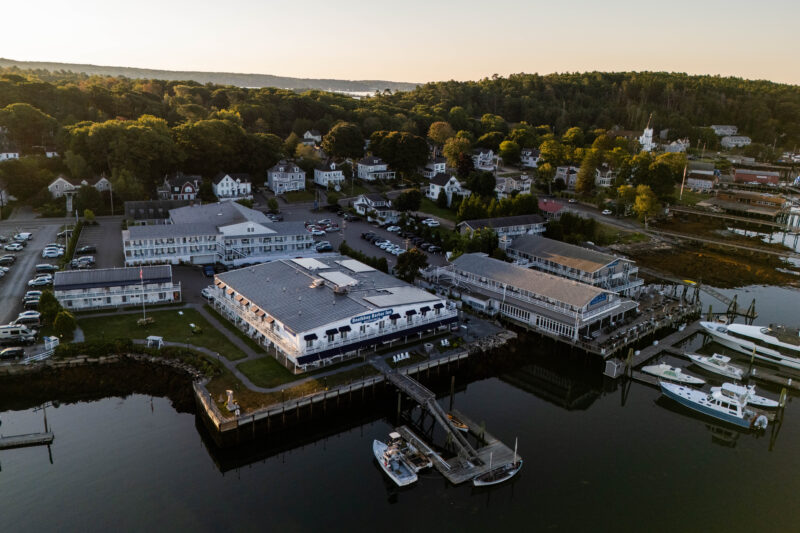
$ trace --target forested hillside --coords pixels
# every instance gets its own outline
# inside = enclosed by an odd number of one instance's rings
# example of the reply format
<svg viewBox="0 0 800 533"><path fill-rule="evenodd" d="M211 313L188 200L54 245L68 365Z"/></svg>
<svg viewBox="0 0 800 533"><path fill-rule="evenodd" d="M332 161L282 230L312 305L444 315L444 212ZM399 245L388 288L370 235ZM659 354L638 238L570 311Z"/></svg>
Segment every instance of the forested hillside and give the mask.
<svg viewBox="0 0 800 533"><path fill-rule="evenodd" d="M360 140L377 134L381 155L407 174L412 172L419 159L422 137L442 145L449 140L451 166L456 167L460 156L476 145L506 150L504 157L511 161L520 147L541 147L548 163L581 162L587 155L582 149L593 145L609 155L614 147L635 156L636 147L596 138L612 127L641 130L652 112L655 129L669 128L670 139L687 136L714 149L717 139L705 125L734 124L754 141L754 151L800 145L800 87L760 81L666 73L608 73L521 75L470 82L429 83L410 92L384 93L360 100L322 91L299 92L272 88L249 89L192 82L50 73L45 77L30 72L0 69L0 126L5 127L5 143L27 155L55 149L64 157L47 163L21 162L0 164L0 175L21 199L33 197L56 172L82 177L105 173L113 178L121 199L149 196L165 173L180 170L211 176L220 171L249 172L260 176L283 155L295 156L299 137L307 128L327 133L340 121L353 124L340 130L339 151L333 135L327 144L329 154L358 156ZM594 154L592 165L602 160L619 167L620 161Z"/></svg>

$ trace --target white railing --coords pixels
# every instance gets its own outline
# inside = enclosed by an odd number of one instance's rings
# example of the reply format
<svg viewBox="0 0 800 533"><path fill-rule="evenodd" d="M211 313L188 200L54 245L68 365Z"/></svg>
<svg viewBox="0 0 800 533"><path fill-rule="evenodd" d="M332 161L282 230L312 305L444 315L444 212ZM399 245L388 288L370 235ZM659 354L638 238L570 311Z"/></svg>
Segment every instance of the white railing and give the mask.
<svg viewBox="0 0 800 533"><path fill-rule="evenodd" d="M99 292L79 293L75 293L67 291L59 291L59 299L68 300L75 300L97 298L103 298L121 296L140 296L143 294L149 295L162 292L171 293L176 291L180 292L181 287L181 283L174 283L167 287L152 288L145 286L144 292L141 288L135 288L119 291Z"/></svg>
<svg viewBox="0 0 800 533"><path fill-rule="evenodd" d="M498 295L498 299L502 301L506 298L512 298L530 303L571 317L576 319L581 313L559 306L552 304L540 299L533 298L515 291L496 287L485 282L481 282L475 279L466 278L460 274L456 273L454 277L455 281L468 287L471 285L483 288L493 293Z"/></svg>

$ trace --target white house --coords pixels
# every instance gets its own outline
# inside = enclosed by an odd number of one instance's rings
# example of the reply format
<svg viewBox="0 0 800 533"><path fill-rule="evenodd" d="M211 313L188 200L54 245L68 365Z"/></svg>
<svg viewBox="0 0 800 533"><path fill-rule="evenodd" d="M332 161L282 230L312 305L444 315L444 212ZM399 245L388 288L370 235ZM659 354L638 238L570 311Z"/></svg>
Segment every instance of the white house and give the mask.
<svg viewBox="0 0 800 533"><path fill-rule="evenodd" d="M607 164L601 164L595 171L595 186L600 187L612 187L616 178L616 172L610 168Z"/></svg>
<svg viewBox="0 0 800 533"><path fill-rule="evenodd" d="M373 193L361 194L356 200L353 206L356 212L364 216L369 216L374 219L384 222L396 222L398 219L398 212L392 209L392 202L379 194Z"/></svg>
<svg viewBox="0 0 800 533"><path fill-rule="evenodd" d="M737 126L733 125L711 125L710 127L714 132L718 136L725 136L736 135L738 131Z"/></svg>
<svg viewBox="0 0 800 533"><path fill-rule="evenodd" d="M342 187L345 181L345 177L342 171L334 161L330 159L319 165L314 171L314 180L315 184L328 188Z"/></svg>
<svg viewBox="0 0 800 533"><path fill-rule="evenodd" d="M537 168L540 157L540 150L533 148L523 148L521 151L521 164L526 167L531 168Z"/></svg>
<svg viewBox="0 0 800 533"><path fill-rule="evenodd" d="M579 167L571 166L558 166L553 180L561 179L567 188L574 189L577 181L577 174L579 170Z"/></svg>
<svg viewBox="0 0 800 533"><path fill-rule="evenodd" d="M367 181L386 180L390 180L395 178L395 172L388 170L388 165L379 158L374 156L368 156L357 162L357 174L360 179Z"/></svg>
<svg viewBox="0 0 800 533"><path fill-rule="evenodd" d="M281 160L273 167L268 170L268 179L265 185L276 194L282 194L286 192L293 191L305 190L305 172L292 161Z"/></svg>
<svg viewBox="0 0 800 533"><path fill-rule="evenodd" d="M308 145L320 144L322 141L322 134L318 130L312 129L313 130L308 130L304 133L302 143Z"/></svg>
<svg viewBox="0 0 800 533"><path fill-rule="evenodd" d="M68 192L76 191L84 186L92 186L100 192L110 191L111 187L110 181L103 175L89 179L78 180L65 178L63 175L59 175L55 180L47 186L53 198L59 198Z"/></svg>
<svg viewBox="0 0 800 533"><path fill-rule="evenodd" d="M721 139L720 143L723 147L728 148L741 147L749 145L752 141L748 136L736 135L728 135L730 136L725 136Z"/></svg>
<svg viewBox="0 0 800 533"><path fill-rule="evenodd" d="M129 305L141 306L143 302L147 304L163 304L181 301L181 284L173 281L171 265L152 266L102 269L94 270L72 270L55 272L53 290L56 298L63 307L70 310L83 310L119 307Z"/></svg>
<svg viewBox="0 0 800 533"><path fill-rule="evenodd" d="M503 199L511 196L515 192L519 194L531 194L531 179L526 175L524 174L518 177L496 177L496 183L495 192L498 199Z"/></svg>
<svg viewBox="0 0 800 533"><path fill-rule="evenodd" d="M481 219L476 219L463 221L457 224L456 228L462 235L466 235L478 230L491 229L496 233L498 237L507 237L512 239L521 235L532 234L540 235L545 232L547 220L543 217L537 214L530 214L528 215L519 215L504 217Z"/></svg>
<svg viewBox="0 0 800 533"><path fill-rule="evenodd" d="M425 167L421 171L423 177L430 179L439 174L446 172L446 159L440 156L438 157L434 157L428 161Z"/></svg>
<svg viewBox="0 0 800 533"><path fill-rule="evenodd" d="M247 208L236 202L220 202L170 209L167 223L148 225L133 225L122 231L123 248L126 266L153 264L192 264L196 265L220 263L231 266L250 264L288 257L315 255L313 236L306 230L303 222L272 222L262 212Z"/></svg>
<svg viewBox="0 0 800 533"><path fill-rule="evenodd" d="M687 177L685 186L690 189L709 191L713 189L717 185L719 180L717 176L713 174L709 174L698 172L690 172Z"/></svg>
<svg viewBox="0 0 800 533"><path fill-rule="evenodd" d="M492 149L475 149L472 156L475 168L489 171L494 170L495 166L494 159L495 155Z"/></svg>
<svg viewBox="0 0 800 533"><path fill-rule="evenodd" d="M220 172L212 181L212 186L214 194L219 200L228 200L253 199L250 175L246 173L224 173Z"/></svg>
<svg viewBox="0 0 800 533"><path fill-rule="evenodd" d="M182 172L178 172L171 176L165 176L163 184L157 190L160 197L166 200L194 200L198 198L200 186L203 178L199 175L186 175Z"/></svg>
<svg viewBox="0 0 800 533"><path fill-rule="evenodd" d="M18 152L0 152L0 162L8 161L10 160L19 159L20 155Z"/></svg>
<svg viewBox="0 0 800 533"><path fill-rule="evenodd" d="M470 196L470 191L462 187L460 183L455 176L451 176L447 174L439 174L430 179L429 187L427 193L427 197L434 201L436 201L443 190L447 198L447 204L449 207L452 203L454 195L459 196Z"/></svg>

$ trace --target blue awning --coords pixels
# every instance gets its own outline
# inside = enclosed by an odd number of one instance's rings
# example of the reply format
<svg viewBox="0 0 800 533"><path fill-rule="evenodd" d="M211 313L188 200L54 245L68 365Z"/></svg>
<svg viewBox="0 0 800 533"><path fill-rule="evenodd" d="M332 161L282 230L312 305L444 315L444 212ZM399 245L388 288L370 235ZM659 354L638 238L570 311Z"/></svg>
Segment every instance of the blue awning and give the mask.
<svg viewBox="0 0 800 533"><path fill-rule="evenodd" d="M329 335L334 335L338 333L338 329L334 328L332 329L326 330L326 335L331 336Z"/></svg>
<svg viewBox="0 0 800 533"><path fill-rule="evenodd" d="M409 310L407 311L406 312L406 316L409 316L417 314L417 311L415 310Z"/></svg>
<svg viewBox="0 0 800 533"><path fill-rule="evenodd" d="M426 306L423 306L420 310L420 312L424 314L425 313L429 312L431 310L430 307Z"/></svg>
<svg viewBox="0 0 800 533"><path fill-rule="evenodd" d="M316 334L312 333L312 334L305 335L304 338L307 341L311 340L315 340L318 338Z"/></svg>
<svg viewBox="0 0 800 533"><path fill-rule="evenodd" d="M437 303L433 305L434 309L440 309L444 307L444 304L440 303Z"/></svg>
<svg viewBox="0 0 800 533"><path fill-rule="evenodd" d="M351 331L351 327L348 325L346 325L339 328L340 333L341 332L347 332Z"/></svg>
<svg viewBox="0 0 800 533"><path fill-rule="evenodd" d="M390 317L388 317L392 320L395 320L400 318L400 314L395 313L395 314L390 315Z"/></svg>

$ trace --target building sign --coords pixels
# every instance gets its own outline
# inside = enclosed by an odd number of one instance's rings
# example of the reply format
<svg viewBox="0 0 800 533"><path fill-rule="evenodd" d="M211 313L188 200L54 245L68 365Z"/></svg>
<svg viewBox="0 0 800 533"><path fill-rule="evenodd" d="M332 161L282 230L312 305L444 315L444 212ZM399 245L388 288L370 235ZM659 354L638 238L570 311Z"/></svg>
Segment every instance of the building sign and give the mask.
<svg viewBox="0 0 800 533"><path fill-rule="evenodd" d="M351 324L371 323L386 317L393 313L393 309L388 309L386 310L378 311L364 315L358 316L351 319Z"/></svg>
<svg viewBox="0 0 800 533"><path fill-rule="evenodd" d="M589 305L590 307L600 303L606 300L607 298L607 294L605 293L601 293L592 299Z"/></svg>

